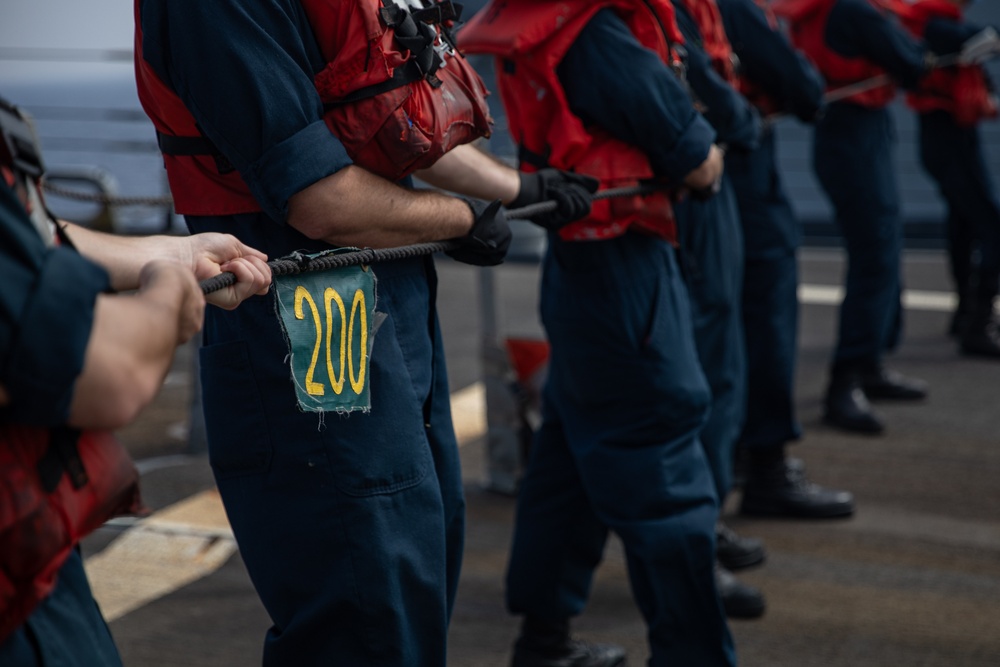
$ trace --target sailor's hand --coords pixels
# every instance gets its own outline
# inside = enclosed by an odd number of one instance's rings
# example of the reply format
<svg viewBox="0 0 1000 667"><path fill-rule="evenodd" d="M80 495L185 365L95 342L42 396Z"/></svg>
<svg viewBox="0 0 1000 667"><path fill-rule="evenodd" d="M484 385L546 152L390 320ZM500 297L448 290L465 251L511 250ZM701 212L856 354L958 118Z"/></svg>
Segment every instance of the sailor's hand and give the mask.
<svg viewBox="0 0 1000 667"><path fill-rule="evenodd" d="M493 266L502 263L512 240L512 235L500 199L489 202L478 200L465 199L474 216L474 222L468 234L455 240L460 244L458 248L446 252L447 255L460 262L478 266Z"/></svg>
<svg viewBox="0 0 1000 667"><path fill-rule="evenodd" d="M555 210L530 216L531 221L548 230L554 231L574 221L585 217L590 213L593 193L597 191L600 182L591 176L549 168L532 173L520 173L520 188L517 198L508 205L508 209L515 209L541 202L554 201L557 205Z"/></svg>
<svg viewBox="0 0 1000 667"><path fill-rule="evenodd" d="M684 185L690 192L692 197L701 200L709 198L719 191L724 168L724 150L717 145L713 145L706 159L696 168L687 174L684 180Z"/></svg>
<svg viewBox="0 0 1000 667"><path fill-rule="evenodd" d="M176 318L177 328L177 343L182 344L191 339L201 328L203 324L205 300L200 287L191 271L185 265L169 260L154 260L145 264L140 271L138 297L150 303L158 304L170 310Z"/></svg>
<svg viewBox="0 0 1000 667"><path fill-rule="evenodd" d="M1000 36L993 27L986 27L964 42L958 58L959 63L965 65L980 64L1000 54Z"/></svg>
<svg viewBox="0 0 1000 667"><path fill-rule="evenodd" d="M266 294L271 284L271 271L265 254L241 242L235 237L227 234L211 233L202 233L186 237L187 244L185 261L190 265L198 280L204 280L225 272L232 272L236 278L236 284L218 290L207 296L208 302L228 310L236 308L242 301L251 296Z"/></svg>

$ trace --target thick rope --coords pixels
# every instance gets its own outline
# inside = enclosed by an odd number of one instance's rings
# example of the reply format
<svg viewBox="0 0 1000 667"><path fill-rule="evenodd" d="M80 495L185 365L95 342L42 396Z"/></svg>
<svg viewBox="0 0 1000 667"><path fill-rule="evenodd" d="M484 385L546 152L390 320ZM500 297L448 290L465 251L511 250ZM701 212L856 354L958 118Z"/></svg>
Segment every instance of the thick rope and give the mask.
<svg viewBox="0 0 1000 667"><path fill-rule="evenodd" d="M267 262L274 276L281 276L353 266L374 264L379 262L410 258L451 250L460 247L460 242L446 241L423 243L384 249L373 249L369 248L312 258L306 256L278 259ZM592 199L597 200L609 198L648 195L663 189L652 185L639 185L627 187L608 189L594 194ZM556 210L558 203L554 201L546 201L506 211L507 219L527 219L538 214ZM208 294L235 284L236 280L234 273L225 272L200 282L203 293Z"/></svg>

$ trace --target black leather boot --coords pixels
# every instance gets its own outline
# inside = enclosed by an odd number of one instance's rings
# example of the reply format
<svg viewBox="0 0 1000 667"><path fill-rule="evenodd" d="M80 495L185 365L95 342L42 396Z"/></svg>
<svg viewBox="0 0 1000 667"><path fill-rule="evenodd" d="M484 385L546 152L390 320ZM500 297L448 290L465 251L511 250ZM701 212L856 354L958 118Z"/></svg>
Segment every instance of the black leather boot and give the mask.
<svg viewBox="0 0 1000 667"><path fill-rule="evenodd" d="M968 305L969 300L960 297L958 304L950 319L947 332L950 337L960 340L962 336L968 327L970 313L970 309Z"/></svg>
<svg viewBox="0 0 1000 667"><path fill-rule="evenodd" d="M1000 324L995 319L993 313L993 297L980 299L976 304L968 318L967 324L960 338L960 350L964 355L978 357L1000 359Z"/></svg>
<svg viewBox="0 0 1000 667"><path fill-rule="evenodd" d="M834 427L854 432L874 435L881 434L884 430L884 423L874 411L862 386L862 373L857 367L842 365L834 365L824 402L825 411L823 418L824 422Z"/></svg>
<svg viewBox="0 0 1000 667"><path fill-rule="evenodd" d="M720 521L716 525L716 551L717 559L722 566L731 571L747 568L762 563L765 559L766 553L762 543L759 539L741 536Z"/></svg>
<svg viewBox="0 0 1000 667"><path fill-rule="evenodd" d="M921 379L909 377L880 365L872 371L861 373L861 386L866 396L872 400L921 400L927 397L928 390L927 383Z"/></svg>
<svg viewBox="0 0 1000 667"><path fill-rule="evenodd" d="M626 667L626 651L621 646L606 644L594 644L570 638L568 621L560 621L550 622L526 617L522 626L521 634L515 643L510 667Z"/></svg>
<svg viewBox="0 0 1000 667"><path fill-rule="evenodd" d="M766 608L766 603L763 595L758 589L739 581L733 574L721 565L717 565L715 571L716 584L725 613L728 618L743 619L757 618L763 615Z"/></svg>
<svg viewBox="0 0 1000 667"><path fill-rule="evenodd" d="M784 457L782 450L780 455L768 457L759 455L751 463L741 502L740 510L743 515L801 518L841 518L851 516L854 511L854 497L849 491L827 489L811 482L806 476L803 461Z"/></svg>

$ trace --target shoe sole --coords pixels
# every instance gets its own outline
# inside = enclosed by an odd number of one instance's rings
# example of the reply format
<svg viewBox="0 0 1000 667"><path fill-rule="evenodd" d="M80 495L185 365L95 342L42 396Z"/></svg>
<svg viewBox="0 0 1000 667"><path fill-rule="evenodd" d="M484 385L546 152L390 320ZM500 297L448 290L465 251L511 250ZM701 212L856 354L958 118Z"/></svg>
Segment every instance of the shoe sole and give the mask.
<svg viewBox="0 0 1000 667"><path fill-rule="evenodd" d="M719 563L728 570L732 571L736 571L752 567L763 563L766 559L766 552L762 550L750 554L741 558L726 558L718 557Z"/></svg>
<svg viewBox="0 0 1000 667"><path fill-rule="evenodd" d="M827 425L842 430L854 433L872 436L877 436L882 435L885 431L885 426L861 426L857 424L842 421L836 418L824 415L823 422Z"/></svg>
<svg viewBox="0 0 1000 667"><path fill-rule="evenodd" d="M906 402L911 401L922 401L927 398L927 394L906 394L884 393L880 393L876 391L865 389L865 393L868 399L872 401L902 401Z"/></svg>
<svg viewBox="0 0 1000 667"><path fill-rule="evenodd" d="M983 350L971 348L968 348L964 347L960 347L960 353L964 356L982 359L1000 360L1000 353L992 350Z"/></svg>
<svg viewBox="0 0 1000 667"><path fill-rule="evenodd" d="M747 603L736 605L723 605L727 618L739 620L746 620L759 618L764 615L766 608L766 603L762 602L758 605Z"/></svg>
<svg viewBox="0 0 1000 667"><path fill-rule="evenodd" d="M750 503L740 505L740 513L749 516L760 516L805 519L830 519L847 518L853 515L855 510L851 507L830 508L824 511L813 511L797 509L783 505L760 503Z"/></svg>

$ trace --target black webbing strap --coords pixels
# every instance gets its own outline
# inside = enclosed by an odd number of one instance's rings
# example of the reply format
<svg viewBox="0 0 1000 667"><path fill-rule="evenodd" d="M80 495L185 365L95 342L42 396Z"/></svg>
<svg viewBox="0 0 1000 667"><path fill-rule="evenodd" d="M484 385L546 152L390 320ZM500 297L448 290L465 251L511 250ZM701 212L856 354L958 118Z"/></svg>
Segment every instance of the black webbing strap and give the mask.
<svg viewBox="0 0 1000 667"><path fill-rule="evenodd" d="M521 164L528 164L538 169L549 168L549 151L544 154L537 153L528 149L522 144L518 144L518 159Z"/></svg>
<svg viewBox="0 0 1000 667"><path fill-rule="evenodd" d="M461 4L452 2L449 0L434 3L431 7L411 11L414 20L430 24L443 26L447 21L459 21L464 8Z"/></svg>
<svg viewBox="0 0 1000 667"><path fill-rule="evenodd" d="M402 66L396 68L391 79L355 90L346 96L334 102L328 102L324 106L328 109L355 102L380 94L422 79L425 76L415 60L409 60Z"/></svg>
<svg viewBox="0 0 1000 667"><path fill-rule="evenodd" d="M225 174L234 171L233 165L218 149L210 140L203 136L178 136L163 134L157 130L156 135L159 149L164 155L177 156L210 156L214 158L219 174Z"/></svg>
<svg viewBox="0 0 1000 667"><path fill-rule="evenodd" d="M72 485L74 489L81 489L89 480L88 474L84 466L77 447L81 431L68 427L59 427L50 430L50 441L45 453L37 464L37 469L43 489L49 493L53 493L58 486L64 474L68 474Z"/></svg>

